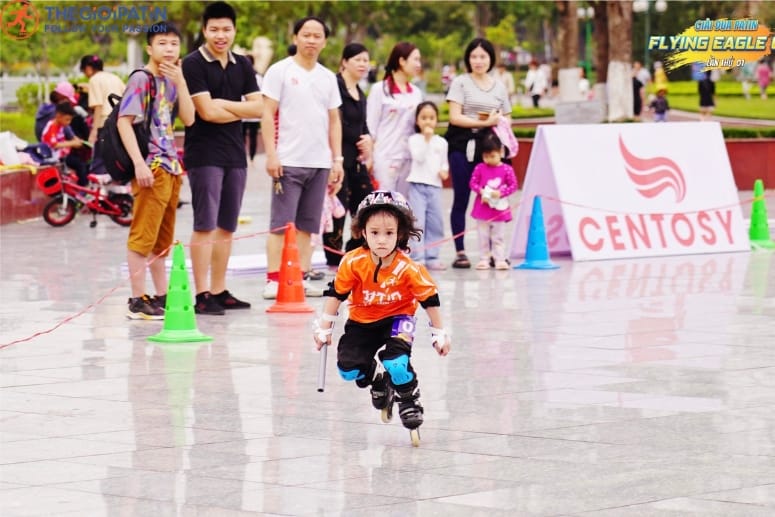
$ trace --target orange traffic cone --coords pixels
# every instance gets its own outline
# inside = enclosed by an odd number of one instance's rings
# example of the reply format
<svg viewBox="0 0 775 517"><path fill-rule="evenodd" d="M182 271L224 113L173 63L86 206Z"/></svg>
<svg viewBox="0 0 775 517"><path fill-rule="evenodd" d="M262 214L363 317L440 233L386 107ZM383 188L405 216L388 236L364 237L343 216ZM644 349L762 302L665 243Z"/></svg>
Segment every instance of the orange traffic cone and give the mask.
<svg viewBox="0 0 775 517"><path fill-rule="evenodd" d="M279 283L276 301L273 305L266 309L267 312L280 312L293 313L314 312L313 308L306 303L303 281L303 274L300 266L298 248L296 242L296 229L294 223L288 223L284 237L284 244L282 252L282 260L279 273Z"/></svg>

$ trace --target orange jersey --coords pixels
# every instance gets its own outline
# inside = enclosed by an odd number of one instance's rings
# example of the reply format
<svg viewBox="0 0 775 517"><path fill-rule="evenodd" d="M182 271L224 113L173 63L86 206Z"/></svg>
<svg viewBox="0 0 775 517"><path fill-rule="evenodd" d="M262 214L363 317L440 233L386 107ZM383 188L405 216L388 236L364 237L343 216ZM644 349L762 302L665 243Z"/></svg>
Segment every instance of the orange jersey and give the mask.
<svg viewBox="0 0 775 517"><path fill-rule="evenodd" d="M438 292L436 286L425 267L413 261L399 250L389 266L382 266L379 270L376 283L374 277L377 266L373 261L368 250L361 247L346 254L341 261L334 283L335 292L342 294L350 293L349 319L362 323L369 323L400 314L414 315L419 301L424 301Z"/></svg>

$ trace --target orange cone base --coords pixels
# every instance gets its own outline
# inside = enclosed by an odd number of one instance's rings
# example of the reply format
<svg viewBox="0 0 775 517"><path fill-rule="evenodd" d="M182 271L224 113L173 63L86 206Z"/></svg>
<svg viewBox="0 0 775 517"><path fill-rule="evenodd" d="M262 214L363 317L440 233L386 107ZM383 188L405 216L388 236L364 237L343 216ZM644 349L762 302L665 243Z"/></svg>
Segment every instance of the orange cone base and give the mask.
<svg viewBox="0 0 775 517"><path fill-rule="evenodd" d="M198 342L213 341L212 337L203 334L196 329L189 330L163 330L157 334L147 338L148 341L164 343L175 343Z"/></svg>
<svg viewBox="0 0 775 517"><path fill-rule="evenodd" d="M314 312L315 309L303 301L301 302L277 302L266 309L266 312L275 313L285 312L286 313L303 313Z"/></svg>

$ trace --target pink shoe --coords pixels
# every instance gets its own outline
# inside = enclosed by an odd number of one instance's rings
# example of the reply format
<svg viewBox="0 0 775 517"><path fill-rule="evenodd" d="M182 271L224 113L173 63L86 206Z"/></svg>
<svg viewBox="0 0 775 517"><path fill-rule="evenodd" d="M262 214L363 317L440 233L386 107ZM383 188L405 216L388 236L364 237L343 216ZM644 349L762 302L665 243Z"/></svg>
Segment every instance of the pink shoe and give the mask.
<svg viewBox="0 0 775 517"><path fill-rule="evenodd" d="M497 261L495 265L495 269L498 270L508 270L510 267L508 263L504 260L500 261Z"/></svg>

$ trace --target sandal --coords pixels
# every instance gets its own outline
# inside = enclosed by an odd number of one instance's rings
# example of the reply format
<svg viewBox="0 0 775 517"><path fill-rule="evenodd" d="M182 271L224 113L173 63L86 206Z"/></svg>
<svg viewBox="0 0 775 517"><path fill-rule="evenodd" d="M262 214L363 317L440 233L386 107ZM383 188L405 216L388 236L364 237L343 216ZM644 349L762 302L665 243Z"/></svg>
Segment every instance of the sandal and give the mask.
<svg viewBox="0 0 775 517"><path fill-rule="evenodd" d="M463 253L458 253L452 265L453 268L462 269L471 269L471 264L467 256Z"/></svg>
<svg viewBox="0 0 775 517"><path fill-rule="evenodd" d="M316 271L312 270L303 274L303 279L306 280L312 280L316 281L319 280L323 280L325 277L325 272L321 271Z"/></svg>

